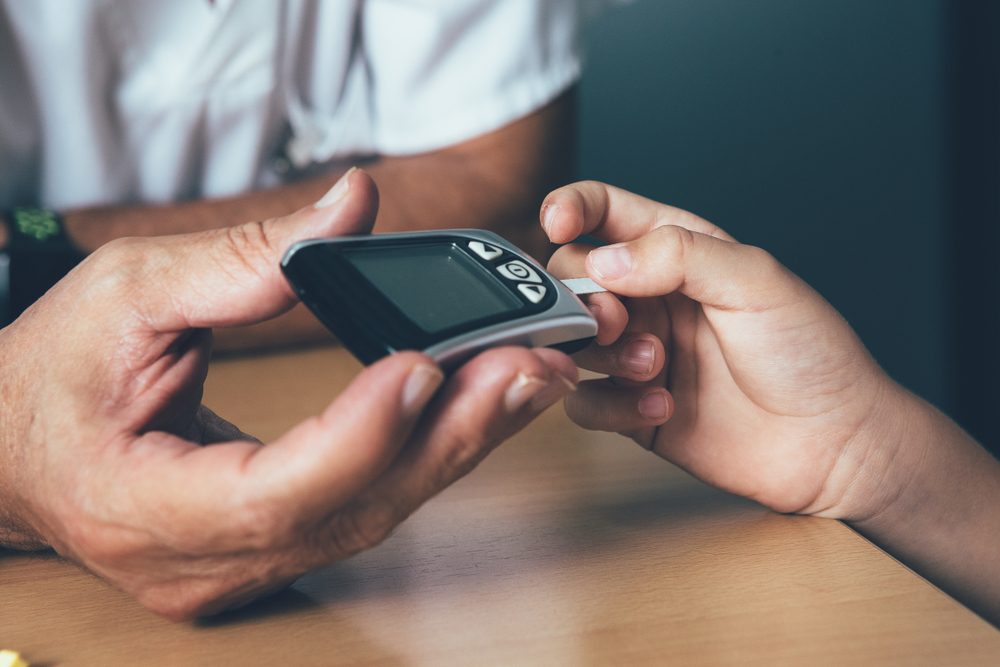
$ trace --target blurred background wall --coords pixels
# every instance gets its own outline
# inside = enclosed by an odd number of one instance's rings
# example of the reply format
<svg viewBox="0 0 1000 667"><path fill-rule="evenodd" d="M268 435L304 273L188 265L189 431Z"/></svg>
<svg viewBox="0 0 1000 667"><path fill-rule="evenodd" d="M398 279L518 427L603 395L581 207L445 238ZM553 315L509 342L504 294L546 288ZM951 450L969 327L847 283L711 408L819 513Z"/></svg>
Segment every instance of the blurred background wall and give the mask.
<svg viewBox="0 0 1000 667"><path fill-rule="evenodd" d="M961 359L962 335L968 324L957 311L956 284L964 258L956 249L956 232L974 232L970 220L956 220L956 158L964 138L958 135L956 72L973 49L960 31L983 24L976 11L997 15L996 4L941 0L637 0L590 18L585 27L587 65L580 89L580 177L603 180L696 212L723 227L742 241L763 246L818 289L852 323L879 362L894 378L973 427L979 437L990 437L965 406L964 396L974 394L974 356ZM968 106L983 110L976 90ZM976 148L975 129L963 141ZM975 222L996 230L995 219ZM988 306L1000 311L1000 300Z"/></svg>

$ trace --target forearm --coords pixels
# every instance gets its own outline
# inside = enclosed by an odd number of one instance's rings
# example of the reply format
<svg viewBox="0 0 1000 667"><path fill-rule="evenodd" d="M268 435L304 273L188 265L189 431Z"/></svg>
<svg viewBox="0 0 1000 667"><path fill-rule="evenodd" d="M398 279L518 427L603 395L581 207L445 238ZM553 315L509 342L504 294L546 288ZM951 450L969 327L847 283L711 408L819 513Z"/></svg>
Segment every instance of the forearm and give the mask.
<svg viewBox="0 0 1000 667"><path fill-rule="evenodd" d="M995 624L1000 624L1000 463L948 418L921 400L908 394L901 399L900 420L903 439L891 463L892 470L886 478L896 489L891 502L867 518L851 523L857 530Z"/></svg>
<svg viewBox="0 0 1000 667"><path fill-rule="evenodd" d="M549 248L536 219L537 205L550 188L570 179L574 161L574 99L571 91L541 110L506 127L445 150L410 157L382 158L364 165L381 189L381 206L375 230L379 232L456 227L479 227L499 231L529 252L543 258ZM91 251L110 240L123 236L146 236L192 232L281 216L317 200L346 169L346 165L313 178L235 197L150 206L114 206L64 212L68 235L84 250ZM301 305L284 317L256 326L218 332L217 341L221 350L325 340L329 335Z"/></svg>
<svg viewBox="0 0 1000 667"><path fill-rule="evenodd" d="M363 165L379 186L382 198L376 231L389 231L466 226L498 229L540 253L548 247L535 218L538 204L547 191L571 178L575 156L575 96L571 90L539 111L498 130L446 149L415 156L380 158ZM81 248L88 252L120 236L146 236L193 232L281 216L317 200L349 167L345 165L318 176L262 191L251 192L232 197L157 205L107 206L63 212L68 233Z"/></svg>
<svg viewBox="0 0 1000 667"><path fill-rule="evenodd" d="M460 158L424 157L379 160L365 167L379 185L382 196L377 231L415 230L459 226L501 228L504 221L527 211L527 199L492 184L484 173L469 168ZM187 233L235 225L248 221L279 217L317 200L347 169L338 168L318 177L265 190L222 199L203 200L161 205L99 207L69 211L64 214L66 228L74 243L88 253L113 239L126 236L147 236ZM515 235L523 232L515 227ZM534 235L537 224L530 229Z"/></svg>
<svg viewBox="0 0 1000 667"><path fill-rule="evenodd" d="M575 162L574 137L568 100L562 100L536 118L531 118L452 150L435 155L432 171L427 169L426 155L379 161L369 169L379 186L382 197L376 231L390 231L460 227L484 228L497 231L544 262L549 254L549 244L538 222L538 206L550 189L571 179ZM504 149L507 143L520 147L516 150Z"/></svg>
<svg viewBox="0 0 1000 667"><path fill-rule="evenodd" d="M114 239L127 236L150 236L187 233L235 225L252 220L262 220L283 215L322 195L325 184L332 184L343 170L326 176L227 198L197 200L157 205L114 205L62 211L67 232L76 245L88 253Z"/></svg>

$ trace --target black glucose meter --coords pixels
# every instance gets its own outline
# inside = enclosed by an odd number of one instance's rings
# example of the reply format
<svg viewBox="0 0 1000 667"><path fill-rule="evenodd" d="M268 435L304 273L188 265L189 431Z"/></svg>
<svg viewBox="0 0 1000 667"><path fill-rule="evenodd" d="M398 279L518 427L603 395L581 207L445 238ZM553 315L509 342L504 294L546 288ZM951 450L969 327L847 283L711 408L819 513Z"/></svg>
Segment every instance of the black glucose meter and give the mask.
<svg viewBox="0 0 1000 667"><path fill-rule="evenodd" d="M556 347L570 353L587 345L597 333L597 322L588 309L570 288L546 272L536 261L497 234L475 228L353 236L301 241L288 248L281 265L285 276L302 301L362 363L369 364L398 350L422 350L445 369L453 368L486 348L508 345Z"/></svg>

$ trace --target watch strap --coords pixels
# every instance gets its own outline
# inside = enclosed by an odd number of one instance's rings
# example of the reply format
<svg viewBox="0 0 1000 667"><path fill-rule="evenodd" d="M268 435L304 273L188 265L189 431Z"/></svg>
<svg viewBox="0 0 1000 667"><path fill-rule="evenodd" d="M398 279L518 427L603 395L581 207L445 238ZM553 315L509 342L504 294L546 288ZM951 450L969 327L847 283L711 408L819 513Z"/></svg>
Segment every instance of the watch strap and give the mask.
<svg viewBox="0 0 1000 667"><path fill-rule="evenodd" d="M8 252L4 249L0 249L0 327L3 327L13 319L10 301L10 282L9 278L10 258Z"/></svg>
<svg viewBox="0 0 1000 667"><path fill-rule="evenodd" d="M56 212L37 208L13 208L3 216L7 224L9 236L5 252L7 263L6 317L1 321L5 323L13 320L64 276L83 259L84 254L74 246L65 231L62 219Z"/></svg>

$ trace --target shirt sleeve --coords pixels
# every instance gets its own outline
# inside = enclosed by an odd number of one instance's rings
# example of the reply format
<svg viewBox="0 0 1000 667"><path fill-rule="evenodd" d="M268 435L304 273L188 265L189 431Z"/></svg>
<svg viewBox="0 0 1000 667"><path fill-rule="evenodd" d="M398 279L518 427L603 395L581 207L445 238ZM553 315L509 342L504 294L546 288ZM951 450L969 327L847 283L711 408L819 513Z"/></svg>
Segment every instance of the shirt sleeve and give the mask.
<svg viewBox="0 0 1000 667"><path fill-rule="evenodd" d="M360 28L370 84L373 141L376 152L389 155L414 154L452 145L501 127L544 106L576 81L580 74L578 0L369 0L364 6Z"/></svg>

